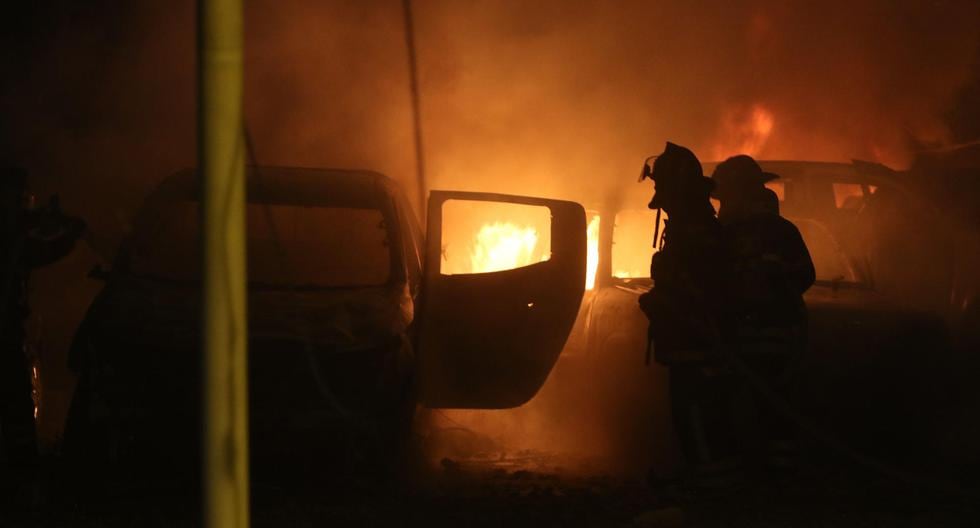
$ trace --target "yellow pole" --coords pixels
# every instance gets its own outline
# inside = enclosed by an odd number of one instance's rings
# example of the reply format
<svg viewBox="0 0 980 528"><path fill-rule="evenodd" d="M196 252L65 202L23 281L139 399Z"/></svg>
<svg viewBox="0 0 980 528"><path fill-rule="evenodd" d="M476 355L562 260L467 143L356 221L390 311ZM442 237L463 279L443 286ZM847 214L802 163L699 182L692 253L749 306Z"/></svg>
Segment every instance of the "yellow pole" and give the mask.
<svg viewBox="0 0 980 528"><path fill-rule="evenodd" d="M203 500L205 525L209 527L247 528L249 523L248 453L246 274L245 261L245 179L242 107L243 85L243 9L241 0L198 0L198 66L199 70L198 149L202 199L203 291L203 412Z"/></svg>

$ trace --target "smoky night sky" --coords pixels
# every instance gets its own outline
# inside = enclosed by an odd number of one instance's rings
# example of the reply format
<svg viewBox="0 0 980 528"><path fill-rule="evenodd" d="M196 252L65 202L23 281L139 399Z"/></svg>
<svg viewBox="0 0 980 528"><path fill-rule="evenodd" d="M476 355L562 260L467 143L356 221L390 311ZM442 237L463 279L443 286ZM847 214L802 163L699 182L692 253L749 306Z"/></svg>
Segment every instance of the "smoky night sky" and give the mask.
<svg viewBox="0 0 980 528"><path fill-rule="evenodd" d="M583 199L597 196L634 178L641 160L670 140L689 146L707 161L746 151L760 158L826 160L870 159L898 167L910 164L916 150L976 139L980 4L973 2L612 2L575 0L467 2L419 0L415 3L424 135L430 187L487 190ZM194 163L194 2L127 2L104 0L82 4L65 1L23 5L5 16L0 160L29 168L38 196L60 191L65 206L84 215L109 254L143 195L166 175ZM414 186L414 172L407 67L400 1L300 1L247 1L246 114L260 164L372 168Z"/></svg>

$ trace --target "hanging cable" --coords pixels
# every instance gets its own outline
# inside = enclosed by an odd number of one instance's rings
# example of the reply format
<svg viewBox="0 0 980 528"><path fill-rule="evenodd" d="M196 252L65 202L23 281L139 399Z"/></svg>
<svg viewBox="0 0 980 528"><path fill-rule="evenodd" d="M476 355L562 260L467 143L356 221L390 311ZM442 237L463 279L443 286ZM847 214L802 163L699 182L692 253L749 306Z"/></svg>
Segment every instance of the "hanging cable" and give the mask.
<svg viewBox="0 0 980 528"><path fill-rule="evenodd" d="M411 98L415 153L417 186L418 190L419 215L421 219L425 221L427 191L421 118L420 97L417 68L417 59L413 13L411 0L403 0L403 17L405 28L405 35L408 58L410 93Z"/></svg>

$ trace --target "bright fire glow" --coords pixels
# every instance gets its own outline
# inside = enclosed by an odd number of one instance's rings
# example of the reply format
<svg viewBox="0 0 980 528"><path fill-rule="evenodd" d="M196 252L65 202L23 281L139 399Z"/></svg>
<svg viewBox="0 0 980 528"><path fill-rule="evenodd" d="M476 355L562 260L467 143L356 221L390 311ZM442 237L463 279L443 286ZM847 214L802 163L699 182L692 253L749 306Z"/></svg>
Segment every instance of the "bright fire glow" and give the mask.
<svg viewBox="0 0 980 528"><path fill-rule="evenodd" d="M656 244L653 240L653 227L656 221L656 213L648 209L631 209L620 211L615 218L615 227L611 258L612 272L613 276L620 279L649 277L650 264L652 256L656 251ZM666 227L666 214L661 214L659 234L664 234Z"/></svg>
<svg viewBox="0 0 980 528"><path fill-rule="evenodd" d="M538 231L534 227L522 226L509 222L496 221L482 226L476 235L469 258L470 262L470 273L483 273L513 269L535 263L536 249L539 239ZM599 258L599 215L592 217L587 227L587 256L586 289L590 290L594 288ZM549 255L544 255L539 261L547 260Z"/></svg>
<svg viewBox="0 0 980 528"><path fill-rule="evenodd" d="M599 227L600 217L596 214L589 223L587 229L587 258L586 281L586 290L594 289L597 272L599 259Z"/></svg>
<svg viewBox="0 0 980 528"><path fill-rule="evenodd" d="M538 241L538 231L532 227L522 227L509 222L494 222L482 226L477 234L470 257L472 273L480 273L507 270L525 266L533 263L534 251Z"/></svg>

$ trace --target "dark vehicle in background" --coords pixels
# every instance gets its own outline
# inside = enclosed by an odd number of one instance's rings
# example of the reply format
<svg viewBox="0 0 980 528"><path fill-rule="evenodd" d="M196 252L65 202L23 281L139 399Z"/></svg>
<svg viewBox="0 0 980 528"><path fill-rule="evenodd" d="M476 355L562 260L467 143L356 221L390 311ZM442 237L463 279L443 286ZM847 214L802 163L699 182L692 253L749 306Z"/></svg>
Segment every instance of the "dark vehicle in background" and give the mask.
<svg viewBox="0 0 980 528"><path fill-rule="evenodd" d="M321 472L324 461L335 471L345 459L388 467L408 437L415 406L499 408L517 405L533 397L555 363L575 318L583 289L586 245L583 209L576 203L514 196L432 191L430 198L426 238L397 183L379 173L364 171L263 167L248 169L247 218L250 424L254 472L286 468L292 472ZM190 169L166 179L145 202L110 271L93 270L107 285L91 306L75 338L70 360L80 379L66 428L66 450L85 463L144 472L147 466L196 476L200 382L198 181ZM549 259L520 269L480 274L445 274L440 271L443 204L452 201L470 204L493 202L533 205L550 209L552 251Z"/></svg>
<svg viewBox="0 0 980 528"><path fill-rule="evenodd" d="M950 331L954 354L948 369L951 373L935 383L955 392L953 404L937 411L949 426L941 433L943 437L936 449L957 462L964 474L975 474L980 464L980 418L980 391L976 383L976 375L980 370L980 145L972 145L921 155L909 171L887 173L882 176L898 182L903 192L877 193L859 215L859 220L870 228L871 234L868 250L869 262L877 290L904 304L926 308L942 315ZM935 355L925 354L920 361L932 362Z"/></svg>
<svg viewBox="0 0 980 528"><path fill-rule="evenodd" d="M810 320L809 349L795 363L788 382L797 409L836 430L857 431L852 439L863 447L876 452L894 443L925 442L924 432L936 417L935 406L951 396L936 385L938 373L949 362L945 330L941 316L924 309L914 309L876 288L873 260L867 248L874 234L862 216L877 195L910 192L879 165L785 161L759 161L764 170L781 176L767 185L779 196L781 214L797 226L810 249L817 273L817 283L805 294ZM665 368L654 362L643 368L647 339L647 320L638 307L637 298L652 286L649 273L655 212L646 209L650 188L638 185L623 199L599 205L589 212L599 216L598 264L594 290L586 293L582 312L560 369L590 371L589 379L614 380L593 387L592 395L605 401L595 419L608 431L607 443L626 453L644 453L651 458L639 463L667 474L677 469L681 457L673 438ZM607 414L609 409L621 409L634 418L626 421ZM614 375L595 376L596 369L605 369ZM893 434L897 425L908 428L900 435ZM710 174L715 164L705 164L705 174Z"/></svg>
<svg viewBox="0 0 980 528"><path fill-rule="evenodd" d="M972 165L960 166L939 158L921 160L908 171L883 173L882 177L894 182L895 191L876 194L859 213L859 220L871 232L867 253L877 288L907 303L925 307L943 314L949 324L960 347L975 354L980 350L980 154ZM973 151L980 153L980 146Z"/></svg>

